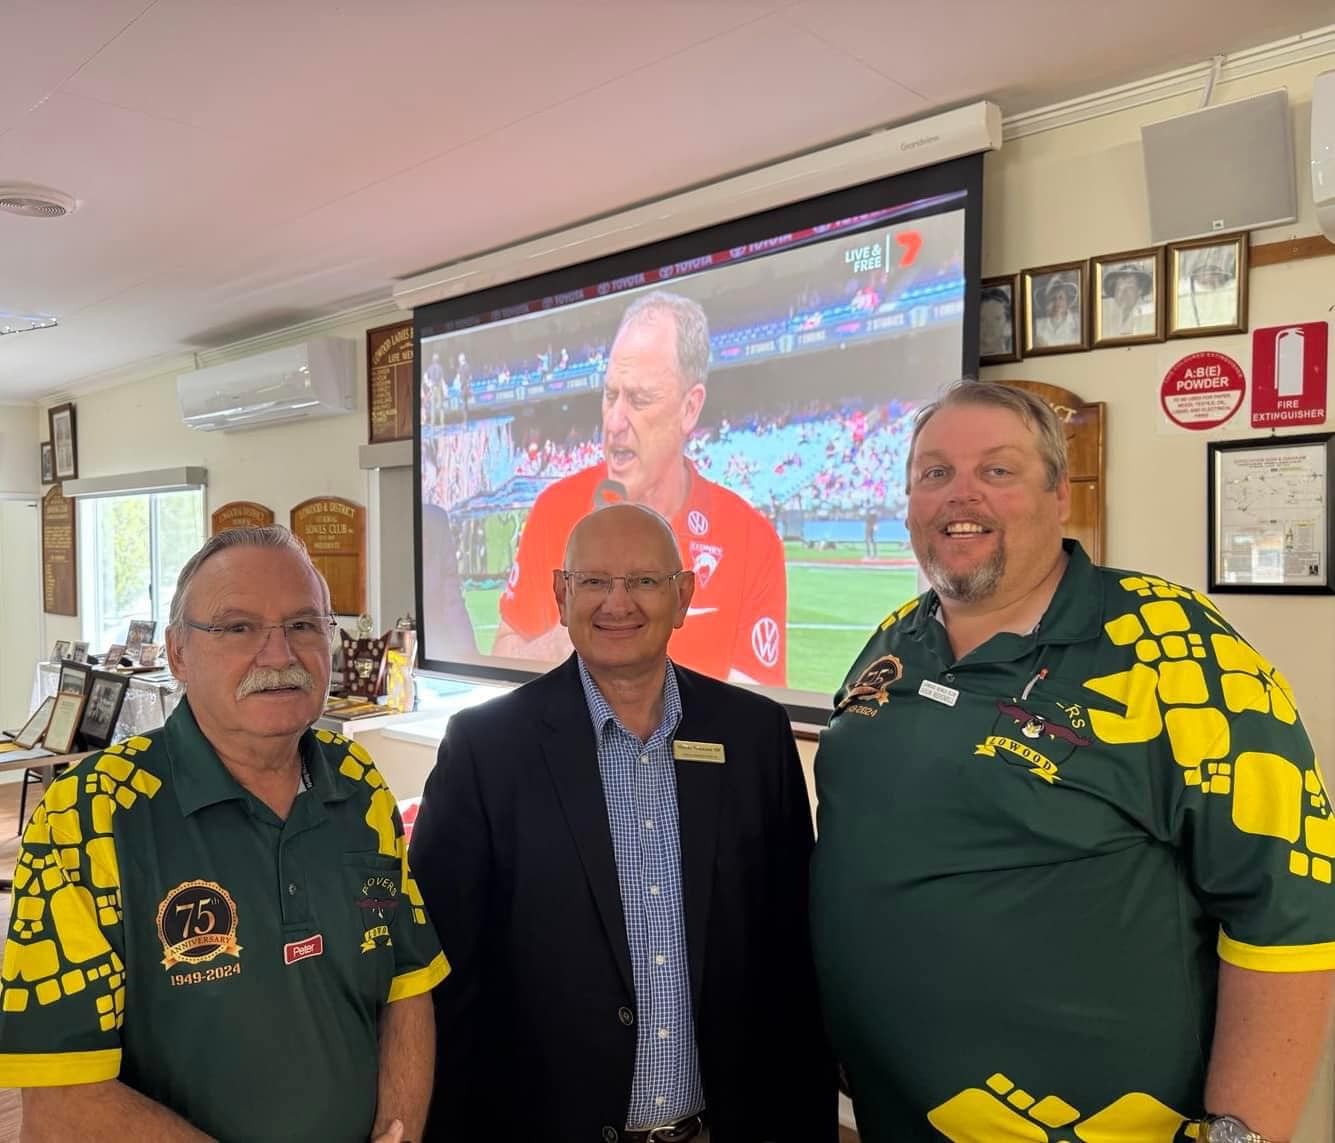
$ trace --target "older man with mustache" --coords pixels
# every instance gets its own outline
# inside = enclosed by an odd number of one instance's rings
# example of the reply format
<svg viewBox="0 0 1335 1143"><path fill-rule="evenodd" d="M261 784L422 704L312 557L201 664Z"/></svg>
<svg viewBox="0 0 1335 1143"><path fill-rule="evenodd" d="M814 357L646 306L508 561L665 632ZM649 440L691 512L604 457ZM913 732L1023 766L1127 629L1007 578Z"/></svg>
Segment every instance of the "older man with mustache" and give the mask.
<svg viewBox="0 0 1335 1143"><path fill-rule="evenodd" d="M355 744L311 726L322 710L330 678L332 619L327 586L298 541L284 527L227 531L211 538L181 571L167 631L169 661L186 694L161 731L129 739L83 761L53 784L28 825L14 879L15 907L0 977L0 1086L23 1088L25 1140L338 1140L392 1143L420 1137L431 1087L435 1029L428 991L449 972L409 869L396 804L368 756Z"/></svg>

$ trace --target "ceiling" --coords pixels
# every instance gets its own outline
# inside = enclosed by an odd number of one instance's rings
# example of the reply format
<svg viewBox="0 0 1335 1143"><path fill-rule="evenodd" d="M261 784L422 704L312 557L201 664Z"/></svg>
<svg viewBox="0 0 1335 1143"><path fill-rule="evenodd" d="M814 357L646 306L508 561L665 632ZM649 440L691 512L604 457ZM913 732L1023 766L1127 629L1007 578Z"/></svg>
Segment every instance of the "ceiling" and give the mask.
<svg viewBox="0 0 1335 1143"><path fill-rule="evenodd" d="M0 312L54 314L59 327L0 337L0 401L32 401L138 365L215 347L388 297L393 281L451 260L940 107L988 97L1010 115L1315 28L1330 21L1330 0L1188 0L1121 0L1116 5L1060 0L493 0L0 0L0 180L45 184L76 195L81 208L65 220L35 220L0 214Z"/></svg>

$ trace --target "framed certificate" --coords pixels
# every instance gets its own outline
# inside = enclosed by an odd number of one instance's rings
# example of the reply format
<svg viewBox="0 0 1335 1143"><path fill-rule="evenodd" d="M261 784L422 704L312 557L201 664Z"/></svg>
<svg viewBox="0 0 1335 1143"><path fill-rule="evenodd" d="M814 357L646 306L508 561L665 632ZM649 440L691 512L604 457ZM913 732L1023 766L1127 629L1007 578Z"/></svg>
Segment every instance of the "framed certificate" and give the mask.
<svg viewBox="0 0 1335 1143"><path fill-rule="evenodd" d="M1209 592L1335 594L1330 562L1335 540L1331 511L1332 475L1335 471L1335 432L1211 442L1208 447Z"/></svg>
<svg viewBox="0 0 1335 1143"><path fill-rule="evenodd" d="M47 749L57 754L66 754L72 752L79 724L87 696L82 694L61 693L55 697L51 718L46 730L44 744Z"/></svg>
<svg viewBox="0 0 1335 1143"><path fill-rule="evenodd" d="M33 749L38 745L47 729L56 701L55 696L47 696L14 738L15 744L25 750Z"/></svg>

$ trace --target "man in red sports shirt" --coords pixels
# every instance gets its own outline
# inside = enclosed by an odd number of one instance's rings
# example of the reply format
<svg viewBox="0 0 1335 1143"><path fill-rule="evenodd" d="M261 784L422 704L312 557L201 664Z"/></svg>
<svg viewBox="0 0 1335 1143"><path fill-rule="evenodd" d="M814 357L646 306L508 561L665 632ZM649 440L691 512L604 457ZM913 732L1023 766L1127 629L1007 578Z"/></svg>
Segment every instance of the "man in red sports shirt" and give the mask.
<svg viewBox="0 0 1335 1143"><path fill-rule="evenodd" d="M782 543L772 525L741 497L701 476L682 451L696 425L705 399L709 354L708 322L698 302L658 290L635 301L624 314L610 352L603 393L603 462L565 478L539 495L521 535L517 557L500 602L500 622L492 654L555 663L570 655L571 646L555 605L551 574L562 566L565 540L576 522L600 505L621 499L646 504L671 521L687 565L695 572L696 590L685 624L671 638L669 653L677 664L723 679L782 687L786 682L786 575Z"/></svg>

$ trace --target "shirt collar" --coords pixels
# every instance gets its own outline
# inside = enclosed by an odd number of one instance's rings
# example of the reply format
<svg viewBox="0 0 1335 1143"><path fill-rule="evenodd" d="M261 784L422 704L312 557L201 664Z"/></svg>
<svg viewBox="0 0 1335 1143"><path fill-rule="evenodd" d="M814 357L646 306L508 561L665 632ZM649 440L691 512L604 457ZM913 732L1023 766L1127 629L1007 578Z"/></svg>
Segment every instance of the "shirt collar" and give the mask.
<svg viewBox="0 0 1335 1143"><path fill-rule="evenodd" d="M182 813L188 816L210 805L248 797L246 791L226 769L212 744L201 731L190 707L187 693L180 701L164 725L163 740L167 748L172 774L172 783ZM318 745L312 731L308 729L299 740L299 750L312 782L310 792L325 802L342 800L353 793L353 785L332 773L328 762Z"/></svg>
<svg viewBox="0 0 1335 1143"><path fill-rule="evenodd" d="M626 730L592 678L581 656L576 655L580 678L598 746L601 750L603 735L609 721L615 722L619 728ZM681 719L682 707L675 670L670 659L666 659L663 693L663 715L658 730L666 738L672 735Z"/></svg>

